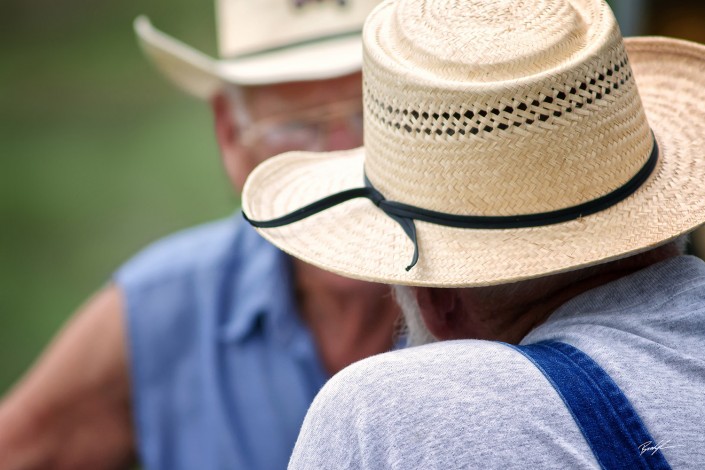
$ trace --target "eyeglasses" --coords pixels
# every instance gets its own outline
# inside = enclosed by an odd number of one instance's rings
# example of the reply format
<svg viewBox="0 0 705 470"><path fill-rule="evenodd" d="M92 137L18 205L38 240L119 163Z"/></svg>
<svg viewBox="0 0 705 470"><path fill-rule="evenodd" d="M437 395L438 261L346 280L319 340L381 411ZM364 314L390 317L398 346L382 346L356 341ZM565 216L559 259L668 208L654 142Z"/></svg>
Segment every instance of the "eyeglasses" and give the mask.
<svg viewBox="0 0 705 470"><path fill-rule="evenodd" d="M270 156L293 150L318 151L330 150L325 147L334 126L344 124L345 133L354 141L356 146L361 144L363 119L361 96L351 100L337 102L318 107L308 109L291 114L268 117L252 123L246 124L240 135L242 144L259 152L266 153Z"/></svg>

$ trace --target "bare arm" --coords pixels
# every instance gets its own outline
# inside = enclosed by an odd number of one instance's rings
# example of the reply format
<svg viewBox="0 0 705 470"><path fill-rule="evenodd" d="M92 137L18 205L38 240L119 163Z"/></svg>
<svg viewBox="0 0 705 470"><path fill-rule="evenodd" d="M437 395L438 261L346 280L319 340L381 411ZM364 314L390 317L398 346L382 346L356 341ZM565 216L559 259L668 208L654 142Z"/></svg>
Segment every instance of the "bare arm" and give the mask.
<svg viewBox="0 0 705 470"><path fill-rule="evenodd" d="M128 468L135 460L134 436L130 410L130 395L122 294L116 286L110 285L99 292L76 313L58 334L30 371L0 403L0 470L40 469L111 469Z"/></svg>

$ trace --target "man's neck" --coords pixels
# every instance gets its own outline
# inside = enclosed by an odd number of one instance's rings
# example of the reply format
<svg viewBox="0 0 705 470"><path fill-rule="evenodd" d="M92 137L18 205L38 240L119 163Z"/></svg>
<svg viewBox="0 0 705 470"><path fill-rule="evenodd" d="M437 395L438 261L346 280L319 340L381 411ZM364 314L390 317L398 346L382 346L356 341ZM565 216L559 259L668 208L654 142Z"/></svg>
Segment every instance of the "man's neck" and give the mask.
<svg viewBox="0 0 705 470"><path fill-rule="evenodd" d="M532 304L528 304L516 310L513 316L514 320L504 331L500 340L513 344L517 344L531 331L543 323L560 307L572 299L588 291L609 283L637 271L637 269L627 269L629 270L614 271L593 276L571 283L565 286L558 286L544 297Z"/></svg>
<svg viewBox="0 0 705 470"><path fill-rule="evenodd" d="M632 257L589 268L503 285L461 289L415 288L416 297L425 325L433 336L441 340L454 339L482 339L518 343L532 330L544 322L561 306L572 299L590 290L609 283L671 257L680 254L674 246L667 245Z"/></svg>
<svg viewBox="0 0 705 470"><path fill-rule="evenodd" d="M387 351L392 348L399 315L398 309L393 300L388 286L346 279L295 260L294 265L294 275L298 307L304 322L312 333L324 366L329 373L333 374L350 364L356 361L372 355Z"/></svg>
<svg viewBox="0 0 705 470"><path fill-rule="evenodd" d="M569 273L565 275L558 275L554 277L554 282L548 284L549 288L546 295L533 303L527 303L522 320L516 323L517 328L511 330L513 334L504 340L511 343L518 343L532 330L544 322L560 307L572 299L586 292L630 275L657 263L681 254L675 245L670 244L647 252L600 266L576 272L577 277Z"/></svg>

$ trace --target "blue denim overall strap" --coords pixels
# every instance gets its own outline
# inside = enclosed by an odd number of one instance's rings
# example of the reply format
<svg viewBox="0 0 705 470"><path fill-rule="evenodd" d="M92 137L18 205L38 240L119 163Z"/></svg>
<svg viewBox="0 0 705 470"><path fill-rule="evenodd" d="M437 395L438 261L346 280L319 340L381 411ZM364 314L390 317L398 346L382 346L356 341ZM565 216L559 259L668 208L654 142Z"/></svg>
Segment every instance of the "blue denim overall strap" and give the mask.
<svg viewBox="0 0 705 470"><path fill-rule="evenodd" d="M523 354L543 373L562 399L571 413L602 469L653 469L663 470L671 468L661 452L644 452L641 448L655 442L627 398L607 373L587 355L578 349L565 343L553 341L545 341L534 344L518 346L509 345Z"/></svg>

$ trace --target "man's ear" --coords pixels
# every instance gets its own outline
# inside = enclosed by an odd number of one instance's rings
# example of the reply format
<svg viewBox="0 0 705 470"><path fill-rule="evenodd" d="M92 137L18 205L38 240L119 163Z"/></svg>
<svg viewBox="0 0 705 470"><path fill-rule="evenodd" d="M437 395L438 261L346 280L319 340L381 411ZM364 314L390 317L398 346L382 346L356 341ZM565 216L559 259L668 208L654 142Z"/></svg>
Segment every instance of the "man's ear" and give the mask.
<svg viewBox="0 0 705 470"><path fill-rule="evenodd" d="M242 191L246 178L254 167L250 153L241 143L239 125L236 121L231 99L222 91L212 97L211 104L214 116L214 122L216 137L219 147L224 167L231 182L238 191Z"/></svg>
<svg viewBox="0 0 705 470"><path fill-rule="evenodd" d="M413 289L424 323L433 336L441 340L454 339L459 338L459 333L457 330L459 317L464 313L460 310L460 304L457 294L456 289L420 287L414 287Z"/></svg>

